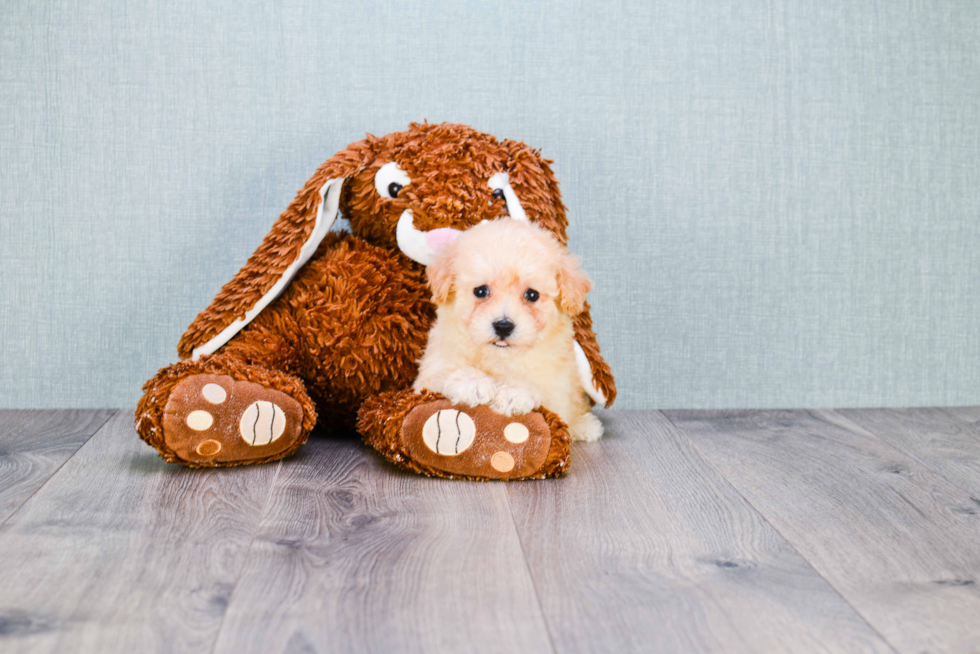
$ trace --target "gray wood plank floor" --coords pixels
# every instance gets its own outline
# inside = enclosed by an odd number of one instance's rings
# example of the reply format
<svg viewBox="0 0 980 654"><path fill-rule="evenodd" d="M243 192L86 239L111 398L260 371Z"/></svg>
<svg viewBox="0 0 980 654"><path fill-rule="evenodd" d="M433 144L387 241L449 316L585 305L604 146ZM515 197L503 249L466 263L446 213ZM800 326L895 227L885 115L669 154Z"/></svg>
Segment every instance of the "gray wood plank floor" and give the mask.
<svg viewBox="0 0 980 654"><path fill-rule="evenodd" d="M0 652L908 652L980 652L980 408L900 410L603 412L608 435L599 443L574 445L570 473L560 480L506 484L432 480L395 471L351 437L314 437L297 456L277 464L226 470L189 470L164 464L134 433L130 411L0 411Z"/></svg>
<svg viewBox="0 0 980 654"><path fill-rule="evenodd" d="M781 652L890 651L885 643L832 587L696 452L690 442L658 412L609 412L605 421L611 437L604 441L576 446L574 470L562 484L513 484L509 490L525 552L557 650L564 652L654 651L659 652Z"/></svg>
<svg viewBox="0 0 980 654"><path fill-rule="evenodd" d="M755 411L751 412L671 412L667 414L714 466L897 650L904 652L972 652L980 648L980 594L974 581L980 577L980 522L975 515L958 512L971 504L970 496L945 478L834 412Z"/></svg>
<svg viewBox="0 0 980 654"><path fill-rule="evenodd" d="M72 410L50 411L28 410L1 410L0 415L0 501L0 525L43 485L115 412L110 410Z"/></svg>

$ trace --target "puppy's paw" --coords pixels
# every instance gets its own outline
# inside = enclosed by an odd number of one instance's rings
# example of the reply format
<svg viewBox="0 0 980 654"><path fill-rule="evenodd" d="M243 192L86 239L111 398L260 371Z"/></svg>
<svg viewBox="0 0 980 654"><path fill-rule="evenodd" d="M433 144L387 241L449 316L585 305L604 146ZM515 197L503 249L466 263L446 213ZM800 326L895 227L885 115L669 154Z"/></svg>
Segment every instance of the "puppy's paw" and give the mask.
<svg viewBox="0 0 980 654"><path fill-rule="evenodd" d="M483 373L472 369L460 369L448 375L443 386L443 394L455 404L473 406L489 404L494 398L497 388L493 380Z"/></svg>
<svg viewBox="0 0 980 654"><path fill-rule="evenodd" d="M493 410L502 415L508 416L526 414L540 405L541 398L534 393L525 389L505 385L498 388L490 406Z"/></svg>
<svg viewBox="0 0 980 654"><path fill-rule="evenodd" d="M602 437L604 429L600 420L590 412L584 414L575 421L569 428L573 440L591 442L598 440Z"/></svg>

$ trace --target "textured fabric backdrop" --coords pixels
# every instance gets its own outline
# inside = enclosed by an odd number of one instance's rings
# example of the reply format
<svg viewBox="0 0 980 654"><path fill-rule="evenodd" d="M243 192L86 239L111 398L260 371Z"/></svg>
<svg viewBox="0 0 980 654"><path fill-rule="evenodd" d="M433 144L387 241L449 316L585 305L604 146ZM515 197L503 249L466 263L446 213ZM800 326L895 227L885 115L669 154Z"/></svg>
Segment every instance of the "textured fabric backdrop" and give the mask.
<svg viewBox="0 0 980 654"><path fill-rule="evenodd" d="M175 345L185 327L241 265L318 164L351 141L404 128L412 120L465 122L497 135L525 140L554 159L571 217L571 244L597 282L592 298L600 342L618 377L621 408L980 404L980 2L927 0L739 2L693 0L569 3L433 1L368 3L220 1L130 2L5 2L0 10L0 321L0 407L132 406L144 379L176 358Z"/></svg>

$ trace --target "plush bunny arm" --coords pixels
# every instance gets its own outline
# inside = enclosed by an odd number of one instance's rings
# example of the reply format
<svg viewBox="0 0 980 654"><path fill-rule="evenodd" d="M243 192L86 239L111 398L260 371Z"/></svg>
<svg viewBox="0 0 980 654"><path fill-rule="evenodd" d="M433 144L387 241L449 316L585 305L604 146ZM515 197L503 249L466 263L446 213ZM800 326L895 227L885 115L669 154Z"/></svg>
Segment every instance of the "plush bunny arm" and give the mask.
<svg viewBox="0 0 980 654"><path fill-rule="evenodd" d="M602 404L607 407L613 404L617 393L611 369L607 362L602 358L596 336L593 330L589 304L586 302L584 310L573 319L575 335L578 346L577 350L583 382L589 395L598 404Z"/></svg>

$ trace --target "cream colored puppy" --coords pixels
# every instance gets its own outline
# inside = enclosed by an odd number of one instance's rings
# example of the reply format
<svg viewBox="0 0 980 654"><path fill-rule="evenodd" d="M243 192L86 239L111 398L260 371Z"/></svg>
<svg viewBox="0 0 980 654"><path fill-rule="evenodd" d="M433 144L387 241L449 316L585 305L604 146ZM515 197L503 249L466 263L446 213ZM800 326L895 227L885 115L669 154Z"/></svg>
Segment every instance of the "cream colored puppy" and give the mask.
<svg viewBox="0 0 980 654"><path fill-rule="evenodd" d="M425 389L443 394L455 403L470 406L486 404L502 415L524 414L542 405L558 415L568 425L573 439L592 441L602 436L602 424L593 414L576 365L572 317L582 311L591 282L578 268L577 261L545 230L526 222L506 218L482 223L466 231L444 248L427 271L437 313L414 387L417 392Z"/></svg>

